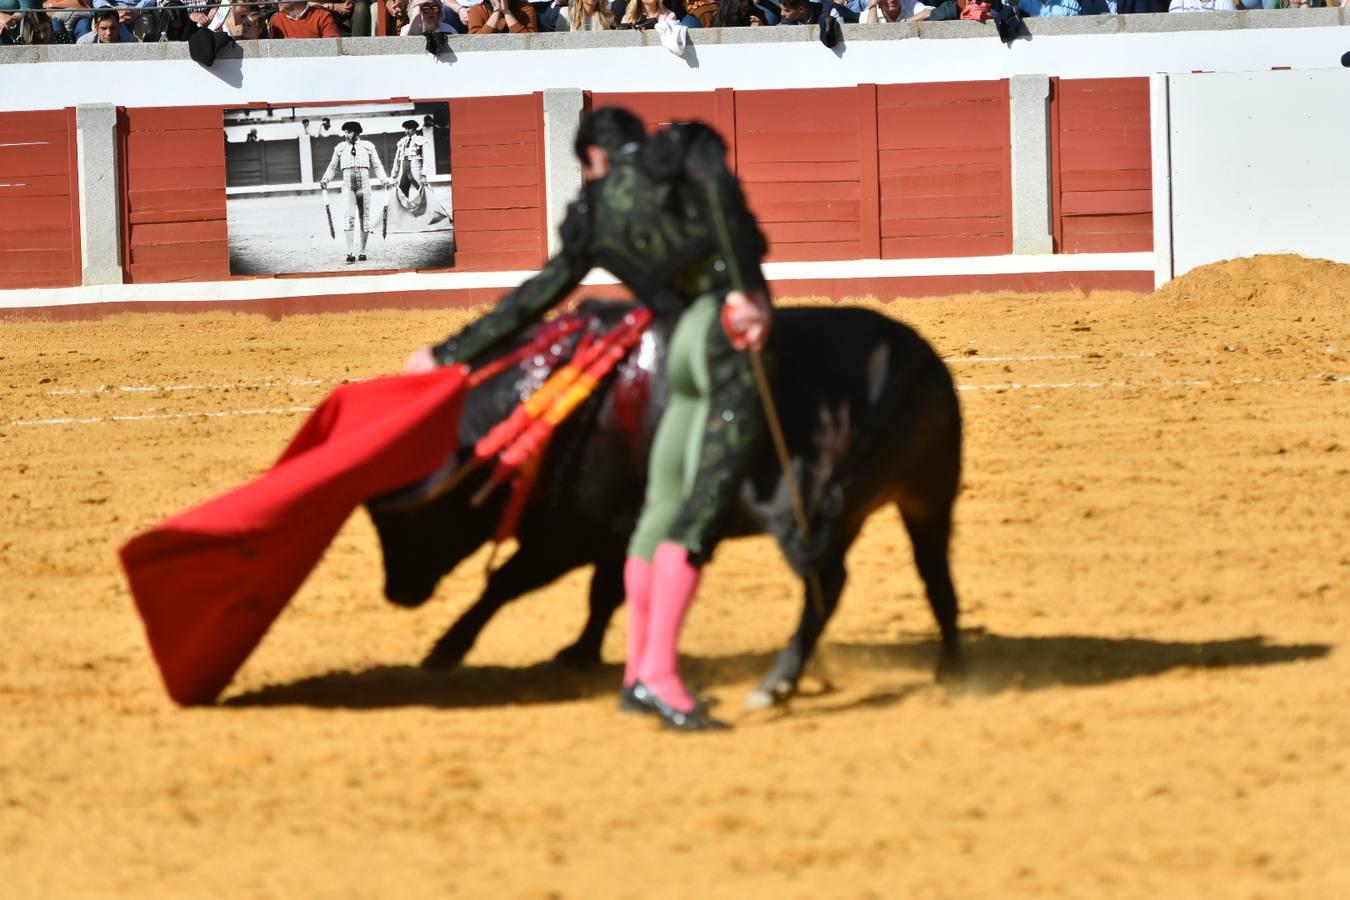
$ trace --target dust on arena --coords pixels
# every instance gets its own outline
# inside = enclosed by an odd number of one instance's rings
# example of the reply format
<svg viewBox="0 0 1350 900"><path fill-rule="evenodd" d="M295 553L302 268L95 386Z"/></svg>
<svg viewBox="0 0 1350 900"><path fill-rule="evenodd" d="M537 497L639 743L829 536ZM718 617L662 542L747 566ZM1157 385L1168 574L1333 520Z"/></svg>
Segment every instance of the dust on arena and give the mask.
<svg viewBox="0 0 1350 900"><path fill-rule="evenodd" d="M423 673L415 662L481 588L486 551L443 581L432 604L411 612L384 603L376 537L363 513L353 518L217 708L178 710L165 699L114 556L129 535L266 469L313 404L338 381L396 370L411 347L449 332L472 312L385 312L267 319L256 315L118 316L94 322L7 321L0 344L3 612L0 757L0 879L12 897L199 896L687 897L1350 896L1350 809L1345 802L1350 661L1341 647L1350 626L1350 267L1285 256L1206 266L1154 294L981 294L878 304L921 331L947 359L961 391L968 449L953 554L972 677L964 692L932 684L937 636L896 515L876 514L849 557L851 578L805 694L785 710L744 714L739 707L797 620L798 584L765 538L731 542L718 553L685 635L686 666L737 727L731 733L676 737L616 712L624 613L607 638L602 671L576 674L546 664L583 622L586 572L576 572L501 612L458 672Z"/></svg>

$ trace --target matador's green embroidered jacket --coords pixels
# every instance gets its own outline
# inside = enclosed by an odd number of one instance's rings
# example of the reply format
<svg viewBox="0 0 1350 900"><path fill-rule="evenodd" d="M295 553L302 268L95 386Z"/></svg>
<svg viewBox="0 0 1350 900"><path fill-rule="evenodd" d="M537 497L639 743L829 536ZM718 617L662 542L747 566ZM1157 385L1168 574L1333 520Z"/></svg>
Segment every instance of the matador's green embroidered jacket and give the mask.
<svg viewBox="0 0 1350 900"><path fill-rule="evenodd" d="M570 205L561 229L562 249L537 274L503 298L491 312L432 349L440 364L469 362L518 333L566 298L592 268L602 267L621 280L640 301L660 312L685 308L701 295L766 287L760 264L767 245L748 209L736 177L726 168L723 141L706 125L676 124L658 133L634 153L613 156L607 175L586 185L580 197Z"/></svg>

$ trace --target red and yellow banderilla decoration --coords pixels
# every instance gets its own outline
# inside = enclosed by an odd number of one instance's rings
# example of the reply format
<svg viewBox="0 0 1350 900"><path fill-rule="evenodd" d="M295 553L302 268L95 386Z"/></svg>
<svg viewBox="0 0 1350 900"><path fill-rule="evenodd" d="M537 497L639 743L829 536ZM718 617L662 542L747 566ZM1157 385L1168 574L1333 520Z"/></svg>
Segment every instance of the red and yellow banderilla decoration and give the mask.
<svg viewBox="0 0 1350 900"><path fill-rule="evenodd" d="M644 307L639 307L628 313L618 325L602 337L592 340L583 338L571 360L552 375L505 420L491 430L475 447L473 462L497 457L496 465L490 478L472 498L473 505L480 506L495 489L518 473L522 473L527 484L533 481L528 464L539 458L556 428L579 406L593 394L601 381L636 345L651 319L651 311Z"/></svg>

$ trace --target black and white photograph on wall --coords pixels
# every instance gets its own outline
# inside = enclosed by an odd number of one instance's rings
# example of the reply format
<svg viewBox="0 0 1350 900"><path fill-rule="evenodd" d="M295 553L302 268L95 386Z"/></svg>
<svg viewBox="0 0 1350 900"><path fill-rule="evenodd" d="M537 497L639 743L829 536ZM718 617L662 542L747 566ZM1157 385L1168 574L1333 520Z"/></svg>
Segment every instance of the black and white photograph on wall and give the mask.
<svg viewBox="0 0 1350 900"><path fill-rule="evenodd" d="M439 269L453 266L455 250L449 158L449 111L447 103L390 102L326 106L241 108L224 110L228 237L232 275L272 275L352 271Z"/></svg>

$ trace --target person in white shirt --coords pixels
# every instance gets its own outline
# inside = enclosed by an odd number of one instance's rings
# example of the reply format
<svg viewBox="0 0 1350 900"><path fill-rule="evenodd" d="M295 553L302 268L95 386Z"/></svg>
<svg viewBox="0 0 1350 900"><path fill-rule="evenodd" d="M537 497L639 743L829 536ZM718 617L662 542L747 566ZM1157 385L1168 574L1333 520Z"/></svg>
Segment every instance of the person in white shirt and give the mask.
<svg viewBox="0 0 1350 900"><path fill-rule="evenodd" d="M933 9L919 0L869 0L866 20L867 24L888 23L917 22L927 18Z"/></svg>

